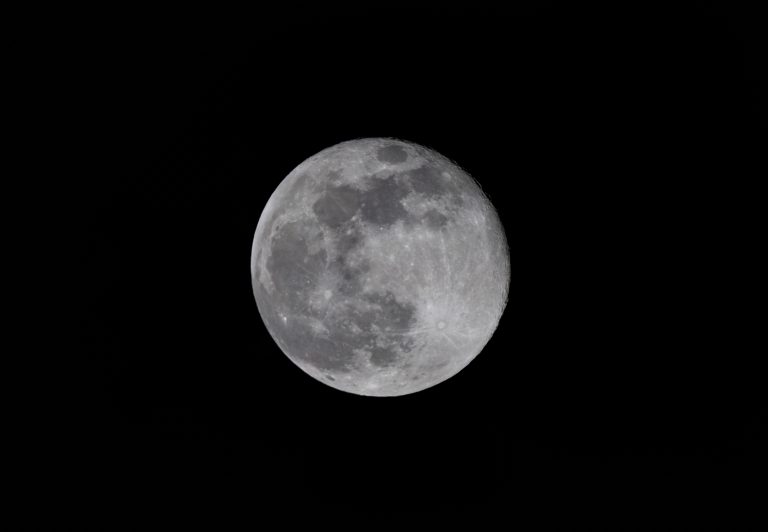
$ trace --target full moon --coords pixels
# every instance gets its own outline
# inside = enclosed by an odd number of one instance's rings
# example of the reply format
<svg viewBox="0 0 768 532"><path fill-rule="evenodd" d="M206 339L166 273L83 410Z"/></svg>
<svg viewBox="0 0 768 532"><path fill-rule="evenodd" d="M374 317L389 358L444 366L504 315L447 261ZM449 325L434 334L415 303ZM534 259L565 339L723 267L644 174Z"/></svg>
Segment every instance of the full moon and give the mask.
<svg viewBox="0 0 768 532"><path fill-rule="evenodd" d="M480 353L495 331L506 304L510 277L509 253L504 231L495 209L472 177L449 159L421 145L390 138L371 138L346 141L321 151L297 166L279 185L266 204L256 227L251 256L252 285L259 312L269 333L285 355L307 374L338 390L368 396L397 396L418 392L442 382L459 372Z"/></svg>

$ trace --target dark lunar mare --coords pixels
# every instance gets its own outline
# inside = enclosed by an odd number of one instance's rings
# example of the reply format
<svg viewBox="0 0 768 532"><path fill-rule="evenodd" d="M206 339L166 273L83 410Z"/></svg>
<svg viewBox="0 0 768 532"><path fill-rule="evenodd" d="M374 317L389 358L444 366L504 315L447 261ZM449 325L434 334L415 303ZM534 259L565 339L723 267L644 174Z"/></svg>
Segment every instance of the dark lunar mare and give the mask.
<svg viewBox="0 0 768 532"><path fill-rule="evenodd" d="M313 204L313 211L322 224L332 229L336 229L351 219L357 212L361 206L363 194L358 189L345 185L328 187L324 194Z"/></svg>
<svg viewBox="0 0 768 532"><path fill-rule="evenodd" d="M368 176L368 189L363 190L347 185L338 185L322 187L320 196L313 205L313 211L322 225L337 231L359 213L363 222L382 228L388 227L399 221L411 226L423 223L431 229L437 230L446 227L449 218L436 210L429 210L421 217L417 217L406 211L403 201L412 191L431 199L446 199L453 208L462 204L461 193L442 176L440 168L426 163L420 167L406 172L398 172L382 177Z"/></svg>
<svg viewBox="0 0 768 532"><path fill-rule="evenodd" d="M424 214L422 222L429 228L436 231L445 228L449 221L449 218L443 214L435 210L429 210Z"/></svg>
<svg viewBox="0 0 768 532"><path fill-rule="evenodd" d="M425 164L408 172L408 181L414 191L425 195L429 197L439 197L446 193L447 187L445 179L441 174L440 169L430 164Z"/></svg>
<svg viewBox="0 0 768 532"><path fill-rule="evenodd" d="M398 220L407 218L409 214L401 202L410 191L408 187L398 184L394 178L371 178L370 183L370 188L363 191L347 185L328 186L324 188L323 192L313 205L313 211L322 224L332 229L337 229L350 220L359 212L363 221L379 226L390 226Z"/></svg>
<svg viewBox="0 0 768 532"><path fill-rule="evenodd" d="M441 199L447 196L449 202L454 206L460 206L463 204L462 191L458 190L455 184L450 182L442 174L442 169L434 164L427 163L406 173L406 179L413 191L432 199Z"/></svg>
<svg viewBox="0 0 768 532"><path fill-rule="evenodd" d="M404 162L407 160L408 156L406 152L402 147L395 144L380 147L377 151L377 158L382 162L392 164L396 164Z"/></svg>
<svg viewBox="0 0 768 532"><path fill-rule="evenodd" d="M316 272L321 272L325 267L327 260L326 252L321 248L317 253L310 254L306 239L306 229L302 222L291 222L283 225L277 229L277 233L271 243L271 253L267 263L267 267L275 287L275 295L281 307L295 311L306 307L306 299L304 295L307 289L314 285L317 280Z"/></svg>
<svg viewBox="0 0 768 532"><path fill-rule="evenodd" d="M371 188L362 196L361 215L364 221L377 226L390 226L399 220L406 220L410 215L403 205L402 201L410 192L407 186L402 185L393 177L378 179L373 179Z"/></svg>

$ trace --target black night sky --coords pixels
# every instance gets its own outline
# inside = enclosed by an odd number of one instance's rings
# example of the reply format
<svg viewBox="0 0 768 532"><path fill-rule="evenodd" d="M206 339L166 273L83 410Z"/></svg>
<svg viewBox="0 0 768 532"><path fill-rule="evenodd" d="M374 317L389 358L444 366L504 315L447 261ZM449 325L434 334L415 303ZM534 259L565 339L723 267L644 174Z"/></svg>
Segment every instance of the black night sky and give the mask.
<svg viewBox="0 0 768 532"><path fill-rule="evenodd" d="M87 228L84 350L93 360L86 440L100 442L94 469L103 482L133 495L151 490L235 490L255 508L281 504L345 509L382 516L399 511L464 513L513 525L530 512L544 522L577 512L599 515L605 507L637 509L680 505L682 494L701 505L725 490L747 490L760 437L758 350L754 334L765 318L754 309L755 274L764 236L758 241L758 182L765 179L765 57L754 16L713 7L671 11L564 8L544 3L520 9L439 7L427 9L396 3L345 10L296 7L232 14L115 14L102 24L71 36L77 50L68 75L85 103L100 171L82 187ZM303 159L342 140L386 135L426 145L458 162L477 179L499 212L509 241L512 272L509 302L496 334L482 353L460 374L422 393L390 399L360 397L336 391L304 375L274 344L263 325L252 294L249 267L252 238L261 210L278 183Z"/></svg>

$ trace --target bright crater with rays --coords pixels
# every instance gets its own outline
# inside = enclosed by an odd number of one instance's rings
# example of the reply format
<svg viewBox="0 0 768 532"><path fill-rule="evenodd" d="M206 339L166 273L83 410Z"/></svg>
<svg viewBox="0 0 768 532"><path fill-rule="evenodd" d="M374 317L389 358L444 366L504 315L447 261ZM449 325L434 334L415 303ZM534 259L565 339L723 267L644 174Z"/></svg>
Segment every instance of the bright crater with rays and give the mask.
<svg viewBox="0 0 768 532"><path fill-rule="evenodd" d="M495 330L506 304L510 272L507 242L498 215L475 181L453 162L424 146L388 138L350 140L329 148L307 159L289 174L271 196L259 220L253 242L251 265L253 288L260 315L275 342L294 363L312 377L339 390L365 395L388 396L403 395L428 388L455 375L483 349Z"/></svg>

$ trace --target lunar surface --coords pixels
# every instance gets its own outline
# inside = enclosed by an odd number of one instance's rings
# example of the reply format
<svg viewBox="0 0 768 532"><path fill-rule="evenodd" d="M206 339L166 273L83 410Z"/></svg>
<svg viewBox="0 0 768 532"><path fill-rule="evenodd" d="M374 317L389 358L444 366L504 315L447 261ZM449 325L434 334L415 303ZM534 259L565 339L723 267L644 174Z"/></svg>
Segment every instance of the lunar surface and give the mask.
<svg viewBox="0 0 768 532"><path fill-rule="evenodd" d="M305 160L283 180L267 202L257 226L252 248L251 267L254 294L261 317L275 342L296 365L319 381L340 390L362 395L393 396L408 394L434 386L456 374L481 352L496 328L507 301L510 270L507 242L498 215L475 181L452 161L423 146L386 137L347 141L329 148Z"/></svg>

